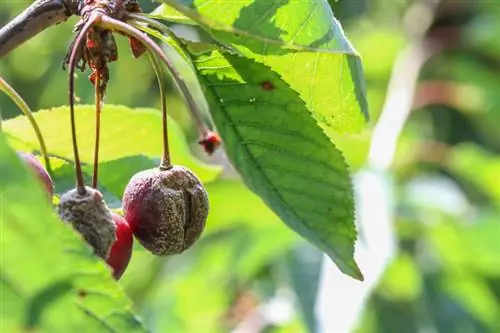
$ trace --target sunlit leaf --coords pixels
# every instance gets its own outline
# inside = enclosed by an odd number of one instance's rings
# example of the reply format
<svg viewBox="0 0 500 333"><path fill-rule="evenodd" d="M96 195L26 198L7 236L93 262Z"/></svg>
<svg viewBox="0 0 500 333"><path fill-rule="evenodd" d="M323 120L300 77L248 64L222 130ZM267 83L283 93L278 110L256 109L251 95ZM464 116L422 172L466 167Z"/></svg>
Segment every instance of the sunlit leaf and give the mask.
<svg viewBox="0 0 500 333"><path fill-rule="evenodd" d="M343 272L361 279L361 274L353 259L354 244L356 237L354 222L354 204L350 177L343 156L311 117L309 112L297 94L282 81L278 75L263 65L248 59L231 55L223 55L215 51L210 54L194 57L194 63L207 98L213 118L225 144L228 155L248 186L260 196L280 217L290 227L324 251L332 258Z"/></svg>
<svg viewBox="0 0 500 333"><path fill-rule="evenodd" d="M120 184L126 185L129 176L139 168L147 165L139 161L135 168L131 159L135 156L159 160L162 153L162 136L161 115L157 110L149 109L133 109L123 106L105 105L102 113L101 126L102 130L100 144L100 162L104 164L102 181L114 182L117 176L121 178ZM69 109L64 106L47 110L38 111L35 115L49 148L49 153L73 161L73 154L71 140ZM173 120L169 119L168 127L171 158L173 163L183 165L194 171L201 180L207 182L213 180L220 172L219 168L202 163L192 155L181 130ZM94 105L76 106L76 113L78 144L82 163L93 164L94 138ZM25 117L21 116L4 122L4 130L11 137L11 141L15 146L24 148L30 146L36 150L38 145L30 125ZM123 167L129 170L124 174L119 172ZM109 167L118 169L113 175ZM117 162L120 158L124 163ZM153 166L153 161L147 164Z"/></svg>
<svg viewBox="0 0 500 333"><path fill-rule="evenodd" d="M169 20L186 23L186 19L181 17L181 13L208 30L217 39L236 48L242 54L266 65L281 75L291 88L297 91L319 123L340 133L360 131L364 123L364 118L368 116L362 65L356 52L345 36L340 24L334 17L326 0L303 1L299 0L282 0L278 1L258 0L235 1L205 0L186 1L162 0L167 4L156 10L155 14Z"/></svg>

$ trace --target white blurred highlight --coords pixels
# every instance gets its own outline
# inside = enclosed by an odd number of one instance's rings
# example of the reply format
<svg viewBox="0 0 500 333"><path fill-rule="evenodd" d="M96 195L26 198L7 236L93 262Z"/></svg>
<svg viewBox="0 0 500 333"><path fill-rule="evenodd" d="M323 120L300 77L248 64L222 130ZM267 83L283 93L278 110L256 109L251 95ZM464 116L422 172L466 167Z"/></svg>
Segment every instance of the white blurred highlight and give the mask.
<svg viewBox="0 0 500 333"><path fill-rule="evenodd" d="M356 246L355 259L364 275L365 281L360 282L344 274L325 256L316 306L316 313L318 321L318 332L325 333L344 333L351 332L358 322L366 301L394 254L396 249L394 233L392 225L393 217L393 205L392 186L383 171L367 170L358 174L355 178L356 203L360 208L357 214L357 221L361 237Z"/></svg>

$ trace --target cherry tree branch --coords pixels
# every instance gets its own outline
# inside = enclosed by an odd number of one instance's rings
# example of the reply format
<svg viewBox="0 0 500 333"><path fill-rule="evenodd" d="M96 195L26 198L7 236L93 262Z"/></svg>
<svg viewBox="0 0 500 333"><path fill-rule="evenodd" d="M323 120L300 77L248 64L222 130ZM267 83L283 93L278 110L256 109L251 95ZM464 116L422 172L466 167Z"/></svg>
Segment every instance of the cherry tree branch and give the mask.
<svg viewBox="0 0 500 333"><path fill-rule="evenodd" d="M37 0L25 10L4 26L0 28L0 58L2 58L16 48L36 35L49 27L65 21L71 16L77 13L79 8L83 2L82 0Z"/></svg>

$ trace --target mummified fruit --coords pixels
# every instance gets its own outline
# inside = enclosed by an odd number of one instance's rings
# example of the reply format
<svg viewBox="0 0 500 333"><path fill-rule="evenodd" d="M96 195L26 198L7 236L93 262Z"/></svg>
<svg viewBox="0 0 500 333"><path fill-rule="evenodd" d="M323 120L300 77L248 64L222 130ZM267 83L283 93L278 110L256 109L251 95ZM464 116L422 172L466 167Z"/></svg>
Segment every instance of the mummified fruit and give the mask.
<svg viewBox="0 0 500 333"><path fill-rule="evenodd" d="M101 193L97 190L89 187L85 187L86 193L82 194L78 193L77 189L70 190L61 196L58 208L58 213L61 219L72 224L72 225L94 249L95 254L104 259L107 259L111 248L116 239L115 234L116 228L113 222L111 212L104 201Z"/></svg>
<svg viewBox="0 0 500 333"><path fill-rule="evenodd" d="M124 215L131 227L134 234L144 247L154 254L161 255L178 254L189 248L199 237L203 231L208 214L208 197L204 188L199 179L189 170L181 166L174 166L169 169L156 168L142 171L133 176L126 188L122 199Z"/></svg>
<svg viewBox="0 0 500 333"><path fill-rule="evenodd" d="M52 180L50 176L44 167L34 155L28 153L22 152L18 152L18 154L24 161L28 166L34 173L37 178L38 178L43 186L44 190L48 193L50 199L53 197L54 191L54 185Z"/></svg>
<svg viewBox="0 0 500 333"><path fill-rule="evenodd" d="M131 258L133 245L133 235L128 223L125 218L118 214L112 212L111 215L116 227L116 239L111 248L108 259L106 261L109 266L113 269L113 275L116 280L120 279L129 264Z"/></svg>

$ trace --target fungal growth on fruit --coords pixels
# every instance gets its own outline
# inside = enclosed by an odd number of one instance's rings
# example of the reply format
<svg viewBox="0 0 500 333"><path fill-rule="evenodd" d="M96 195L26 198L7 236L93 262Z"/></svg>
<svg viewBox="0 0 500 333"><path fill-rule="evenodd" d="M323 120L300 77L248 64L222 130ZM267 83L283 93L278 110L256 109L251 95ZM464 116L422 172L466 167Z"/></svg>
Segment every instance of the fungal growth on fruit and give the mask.
<svg viewBox="0 0 500 333"><path fill-rule="evenodd" d="M142 171L133 176L126 188L122 199L125 218L129 223L134 234L144 247L154 254L159 255L167 255L180 253L192 246L199 237L204 229L209 207L208 197L204 188L199 179L189 170L180 166L173 166L169 169L156 168Z"/></svg>
<svg viewBox="0 0 500 333"><path fill-rule="evenodd" d="M166 101L166 96L163 82L161 78L161 68L157 59L151 55L150 59L157 75L161 100L163 152L160 167L142 171L132 177L125 189L122 200L124 215L136 237L145 248L154 254L161 255L179 254L193 245L204 229L208 213L208 197L200 180L189 170L181 166L172 166L170 161Z"/></svg>
<svg viewBox="0 0 500 333"><path fill-rule="evenodd" d="M133 247L133 235L128 223L125 218L118 214L112 212L111 215L116 228L116 239L111 248L108 259L106 261L109 266L113 269L113 275L117 281L124 273L130 261Z"/></svg>
<svg viewBox="0 0 500 333"><path fill-rule="evenodd" d="M104 259L108 258L112 246L116 239L116 227L114 223L108 207L104 201L101 193L97 190L89 187L85 187L85 192L81 193L76 189L71 190L62 195L58 207L58 214L62 220L72 224L72 225L94 249L95 254Z"/></svg>
<svg viewBox="0 0 500 333"><path fill-rule="evenodd" d="M35 175L40 181L43 186L44 190L48 193L50 200L54 194L54 185L52 179L46 170L36 157L31 154L23 152L18 152L18 154L24 161L28 167L32 170Z"/></svg>

